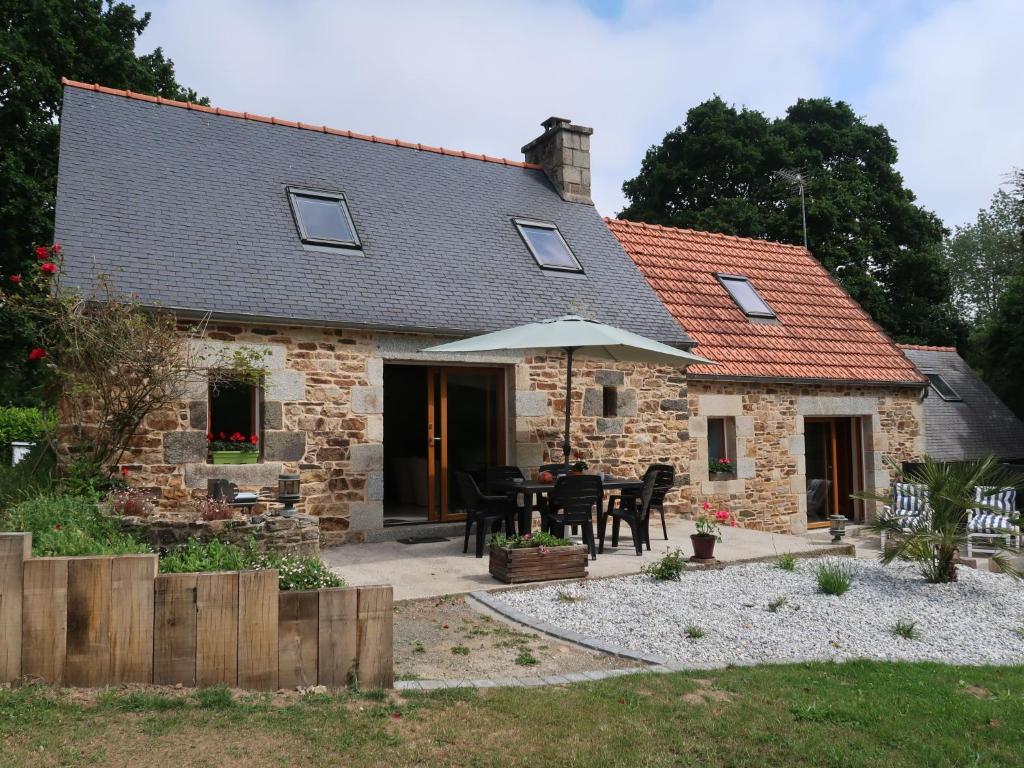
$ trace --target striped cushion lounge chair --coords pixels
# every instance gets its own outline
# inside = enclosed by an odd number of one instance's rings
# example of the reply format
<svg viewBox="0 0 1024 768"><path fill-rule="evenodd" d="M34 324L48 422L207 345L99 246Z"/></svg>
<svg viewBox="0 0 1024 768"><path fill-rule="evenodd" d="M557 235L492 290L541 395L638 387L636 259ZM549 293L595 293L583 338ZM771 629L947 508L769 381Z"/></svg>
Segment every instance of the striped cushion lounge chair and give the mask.
<svg viewBox="0 0 1024 768"><path fill-rule="evenodd" d="M975 508L968 510L968 532L967 555L973 558L975 549L985 553L992 553L996 551L994 543L995 539L1004 539L1007 545L1019 548L1021 544L1021 529L1016 523L1016 491L1012 488L977 487L975 491L975 501L996 509ZM978 539L989 540L991 544L980 549L974 543Z"/></svg>
<svg viewBox="0 0 1024 768"><path fill-rule="evenodd" d="M892 503L883 507L881 518L885 520L895 519L902 530L909 532L918 526L923 524L927 525L930 521L929 495L926 487L918 484L900 482L893 484ZM886 531L881 531L881 546L884 552L886 541Z"/></svg>

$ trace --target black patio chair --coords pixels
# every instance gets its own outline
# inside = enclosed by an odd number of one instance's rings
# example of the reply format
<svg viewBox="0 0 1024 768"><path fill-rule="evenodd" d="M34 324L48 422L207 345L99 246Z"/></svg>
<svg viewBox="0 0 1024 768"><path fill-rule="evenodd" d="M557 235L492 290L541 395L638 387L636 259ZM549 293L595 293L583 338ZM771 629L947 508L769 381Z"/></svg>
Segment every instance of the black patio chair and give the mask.
<svg viewBox="0 0 1024 768"><path fill-rule="evenodd" d="M629 526L636 555L641 557L644 543L650 551L649 520L657 485L658 473L649 471L645 475L643 485L639 495L620 495L612 498L607 512L601 516L599 524L599 552L603 552L608 517L612 517L612 546L617 548L620 524L623 520Z"/></svg>
<svg viewBox="0 0 1024 768"><path fill-rule="evenodd" d="M674 467L666 464L650 464L644 475L645 482L649 475L654 474L656 477L654 493L651 502L651 512L659 512L664 539L668 541L667 528L664 506L664 501L667 494L674 486ZM632 497L635 502L639 497L639 491L623 490L621 497ZM645 523L649 526L650 522L650 515ZM647 538L649 549L649 534ZM614 503L614 498L609 503Z"/></svg>
<svg viewBox="0 0 1024 768"><path fill-rule="evenodd" d="M596 559L596 551L593 518L595 508L600 515L603 495L602 479L596 475L565 475L558 477L549 496L547 507L542 512L547 530L559 537L564 537L566 525L582 527L584 542L588 547L592 559Z"/></svg>
<svg viewBox="0 0 1024 768"><path fill-rule="evenodd" d="M496 466L487 468L485 474L485 492L492 495L504 494L508 496L519 522L519 531L521 535L529 532L532 512L541 508L540 503L535 499L529 510L525 509L525 497L523 502L519 501L520 491L496 487L504 481L525 480L523 473L518 466Z"/></svg>
<svg viewBox="0 0 1024 768"><path fill-rule="evenodd" d="M455 472L456 480L459 487L466 513L464 544L464 553L468 552L469 539L472 526L476 524L476 557L481 559L486 538L495 522L504 522L507 535L513 535L515 531L514 512L507 496L503 494L483 494L474 478L468 472Z"/></svg>

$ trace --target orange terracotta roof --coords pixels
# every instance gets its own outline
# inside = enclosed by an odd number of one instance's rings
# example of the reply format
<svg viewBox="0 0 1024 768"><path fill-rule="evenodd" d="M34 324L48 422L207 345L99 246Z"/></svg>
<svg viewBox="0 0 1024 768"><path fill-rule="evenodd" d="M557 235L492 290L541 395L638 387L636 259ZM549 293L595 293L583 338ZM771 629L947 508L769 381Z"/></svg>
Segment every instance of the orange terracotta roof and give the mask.
<svg viewBox="0 0 1024 768"><path fill-rule="evenodd" d="M957 352L956 348L951 346L934 346L926 345L904 344L899 344L897 345L900 349L907 350L936 351L945 352Z"/></svg>
<svg viewBox="0 0 1024 768"><path fill-rule="evenodd" d="M611 219L605 221L672 314L699 345L696 351L720 364L689 367L692 374L742 378L797 379L881 383L922 384L926 381L893 343L808 251L801 247L739 237ZM744 275L777 315L777 321L750 321L715 277L715 273Z"/></svg>
<svg viewBox="0 0 1024 768"><path fill-rule="evenodd" d="M541 170L542 166L538 164L444 148L369 135L324 126L292 121L245 112L240 112L163 98L139 93L71 80L65 77L61 81L63 85L132 99L221 116L283 126L416 150L510 166Z"/></svg>

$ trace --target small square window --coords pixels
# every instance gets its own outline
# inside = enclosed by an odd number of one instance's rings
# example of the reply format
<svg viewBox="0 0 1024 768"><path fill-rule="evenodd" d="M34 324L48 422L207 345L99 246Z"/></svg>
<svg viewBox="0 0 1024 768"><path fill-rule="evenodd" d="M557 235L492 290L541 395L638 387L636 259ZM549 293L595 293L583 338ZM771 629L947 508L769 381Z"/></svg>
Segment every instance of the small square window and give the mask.
<svg viewBox="0 0 1024 768"><path fill-rule="evenodd" d="M958 394L940 374L934 373L925 373L933 389L937 392L942 400L954 402L961 401L962 397Z"/></svg>
<svg viewBox="0 0 1024 768"><path fill-rule="evenodd" d="M331 193L289 188L288 197L302 242L310 244L345 247L360 247L360 243L344 196L339 193Z"/></svg>
<svg viewBox="0 0 1024 768"><path fill-rule="evenodd" d="M514 223L534 258L540 267L553 270L577 272L582 272L583 268L554 224L535 221L516 219Z"/></svg>
<svg viewBox="0 0 1024 768"><path fill-rule="evenodd" d="M745 276L716 274L717 278L738 306L748 317L759 318L775 318L776 314L758 293Z"/></svg>

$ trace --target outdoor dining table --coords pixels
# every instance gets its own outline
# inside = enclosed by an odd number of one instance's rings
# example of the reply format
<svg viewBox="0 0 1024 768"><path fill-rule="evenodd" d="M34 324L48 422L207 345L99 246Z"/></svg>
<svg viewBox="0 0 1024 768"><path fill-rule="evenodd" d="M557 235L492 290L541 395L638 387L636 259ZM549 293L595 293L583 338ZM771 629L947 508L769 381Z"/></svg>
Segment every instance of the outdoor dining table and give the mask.
<svg viewBox="0 0 1024 768"><path fill-rule="evenodd" d="M539 496L545 496L553 490L555 482L545 482L527 479L523 480L507 479L494 482L492 486L494 490L508 492L514 491L523 495L523 506L519 514L517 523L520 535L531 531L534 499ZM604 491L625 490L640 490L643 485L643 479L606 477L602 479L602 486Z"/></svg>

